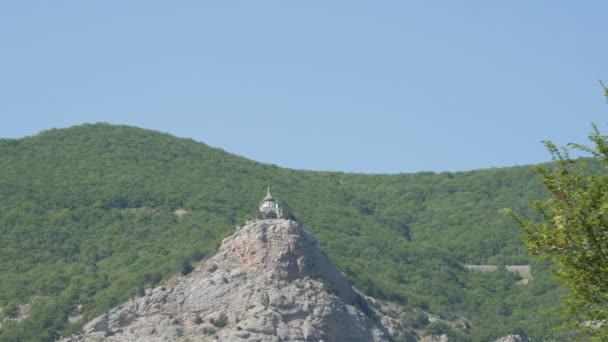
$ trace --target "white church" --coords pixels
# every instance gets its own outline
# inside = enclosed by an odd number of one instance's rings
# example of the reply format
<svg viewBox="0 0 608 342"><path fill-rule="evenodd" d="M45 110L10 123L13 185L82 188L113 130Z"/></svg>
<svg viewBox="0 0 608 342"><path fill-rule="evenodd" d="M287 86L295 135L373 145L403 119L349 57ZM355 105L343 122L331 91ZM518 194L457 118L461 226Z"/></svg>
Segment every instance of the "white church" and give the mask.
<svg viewBox="0 0 608 342"><path fill-rule="evenodd" d="M278 201L273 198L270 191L270 186L267 189L267 195L263 199L260 204L259 209L258 218L263 219L285 218L283 208Z"/></svg>

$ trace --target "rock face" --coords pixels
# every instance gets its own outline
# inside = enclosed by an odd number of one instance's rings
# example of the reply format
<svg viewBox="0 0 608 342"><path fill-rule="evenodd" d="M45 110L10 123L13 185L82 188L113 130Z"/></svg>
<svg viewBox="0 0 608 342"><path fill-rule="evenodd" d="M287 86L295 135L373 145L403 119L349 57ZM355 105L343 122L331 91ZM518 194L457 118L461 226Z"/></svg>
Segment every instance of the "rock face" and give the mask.
<svg viewBox="0 0 608 342"><path fill-rule="evenodd" d="M530 340L528 337L519 335L507 335L496 340L495 342L529 342Z"/></svg>
<svg viewBox="0 0 608 342"><path fill-rule="evenodd" d="M345 277L328 260L318 247L315 239L295 220L271 219L251 222L223 241L218 253L200 265L188 276L179 276L174 286L167 285L147 290L144 296L133 299L88 323L80 335L67 338L65 342L88 341L261 341L389 341L406 338L403 326L395 320L382 314L374 304L374 300L364 297L352 288Z"/></svg>

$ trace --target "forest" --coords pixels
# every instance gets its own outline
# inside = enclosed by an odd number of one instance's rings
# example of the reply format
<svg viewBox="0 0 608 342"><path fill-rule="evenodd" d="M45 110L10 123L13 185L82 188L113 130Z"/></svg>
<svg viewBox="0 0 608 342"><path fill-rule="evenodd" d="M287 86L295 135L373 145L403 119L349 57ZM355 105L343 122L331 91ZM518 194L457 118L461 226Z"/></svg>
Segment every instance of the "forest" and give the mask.
<svg viewBox="0 0 608 342"><path fill-rule="evenodd" d="M483 341L519 332L535 340L565 340L575 338L574 333L560 328L560 318L549 313L556 309L566 292L553 280L551 266L527 254L522 232L511 218L500 213L503 208L511 208L529 219L535 218L531 203L549 196L530 165L452 173L370 174L292 170L250 160L198 142L140 128L99 123L45 131L23 139L0 139L0 341L52 341L79 330L85 322L129 298L210 256L235 228L253 217L269 183L274 193L318 239L323 250L360 291L401 306L405 326L448 335L455 341ZM533 280L522 286L517 275L506 271L484 273L467 271L463 264L532 265ZM427 314L458 324L429 323Z"/></svg>

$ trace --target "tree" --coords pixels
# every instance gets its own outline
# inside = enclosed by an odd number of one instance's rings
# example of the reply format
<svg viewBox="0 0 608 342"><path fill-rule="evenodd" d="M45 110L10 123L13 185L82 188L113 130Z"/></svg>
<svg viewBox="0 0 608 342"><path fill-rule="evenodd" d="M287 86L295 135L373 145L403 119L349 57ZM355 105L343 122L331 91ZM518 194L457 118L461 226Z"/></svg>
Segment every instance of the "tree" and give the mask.
<svg viewBox="0 0 608 342"><path fill-rule="evenodd" d="M526 234L526 244L530 250L553 261L556 266L556 275L570 291L562 313L578 328L603 340L608 340L608 136L602 135L596 125L592 125L593 129L589 136L592 146L571 143L561 149L551 142L544 142L551 155L554 162L547 166L538 166L537 170L543 183L552 195L547 201L534 203L536 209L542 218L541 222L523 219L508 209L507 213L515 219ZM570 158L571 151L587 153L590 158ZM608 89L603 85L605 97L608 101Z"/></svg>

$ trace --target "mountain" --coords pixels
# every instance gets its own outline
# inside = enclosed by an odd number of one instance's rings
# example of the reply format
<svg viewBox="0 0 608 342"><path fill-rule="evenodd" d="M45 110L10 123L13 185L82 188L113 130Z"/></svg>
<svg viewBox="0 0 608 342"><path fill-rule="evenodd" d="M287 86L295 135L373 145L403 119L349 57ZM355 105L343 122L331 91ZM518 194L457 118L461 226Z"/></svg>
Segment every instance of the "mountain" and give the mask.
<svg viewBox="0 0 608 342"><path fill-rule="evenodd" d="M176 277L175 284L146 290L144 294L97 318L84 327L85 334L64 341L93 341L99 339L110 341L186 341L194 338L205 341L335 341L387 341L404 334L403 327L399 322L379 312L370 301L353 289L344 276L334 267L320 250L316 240L296 221L281 219L265 219L251 222L224 240L218 252L187 275Z"/></svg>
<svg viewBox="0 0 608 342"><path fill-rule="evenodd" d="M567 332L553 332L560 320L537 312L554 309L564 293L551 278L549 266L528 256L523 248L522 235L515 224L498 212L506 206L532 216L529 203L547 196L530 166L459 172L378 175L292 170L249 160L195 141L133 127L104 124L89 124L63 129L52 129L24 139L0 139L0 341L51 341L78 331L86 322L181 271L185 265L205 259L216 252L222 239L233 233L234 227L252 218L268 183L297 219L311 229L324 253L362 293L393 303L405 312L401 319L408 329L446 334L461 340L492 340L502 336L521 333L536 339L562 339ZM468 271L463 265L531 265L534 280L522 287L517 275L504 271L481 273Z"/></svg>

